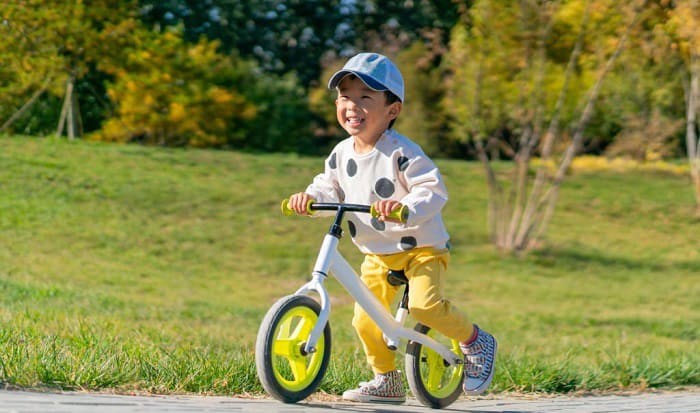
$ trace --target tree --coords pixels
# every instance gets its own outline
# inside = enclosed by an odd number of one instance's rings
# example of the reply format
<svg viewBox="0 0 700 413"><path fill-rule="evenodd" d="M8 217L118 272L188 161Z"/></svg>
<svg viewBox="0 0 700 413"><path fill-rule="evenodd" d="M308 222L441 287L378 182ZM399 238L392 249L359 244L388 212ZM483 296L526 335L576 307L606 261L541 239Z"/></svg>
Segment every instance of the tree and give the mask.
<svg viewBox="0 0 700 413"><path fill-rule="evenodd" d="M39 97L48 90L53 93L60 93L61 89L58 85L66 79L60 68L64 64L55 46L46 41L42 21L49 17L37 18L38 11L30 11L31 5L22 3L11 3L2 6L0 20L0 34L3 40L0 44L0 115L3 121L0 131L7 130L32 107ZM50 11L44 10L39 16L50 15Z"/></svg>
<svg viewBox="0 0 700 413"><path fill-rule="evenodd" d="M8 59L6 78L20 81L5 83L12 96L21 97L33 91L27 102L4 123L3 128L7 128L46 91L57 96L62 96L63 104L57 124L56 133L60 137L65 130L70 139L83 134L83 123L78 103L77 84L90 71L92 66L104 59L103 53L111 49L114 54L114 44L104 43L102 33L110 31L115 25L126 24L135 18L135 1L81 0L25 0L4 5L2 26L6 33L0 55Z"/></svg>
<svg viewBox="0 0 700 413"><path fill-rule="evenodd" d="M501 249L517 252L533 247L544 233L554 211L560 187L575 154L581 150L603 82L623 49L631 30L637 23L642 4L621 5L609 0L582 0L556 1L524 0L515 3L476 1L464 20L453 32L448 65L453 74L447 106L452 108L455 132L464 140L470 142L484 167L490 192L489 225L493 241ZM492 162L495 153L503 153L516 161L509 188L500 181ZM529 174L533 157L538 154L542 159L533 178ZM559 141L568 133L570 141L561 148ZM547 167L551 160L556 164L553 174Z"/></svg>
<svg viewBox="0 0 700 413"><path fill-rule="evenodd" d="M599 111L607 116L596 125L597 148L587 147L611 157L626 157L635 159L641 162L653 160L676 158L682 154L682 129L685 112L682 83L678 74L686 68L676 47L668 47L677 43L669 34L667 28L669 5L664 1L647 2L641 22L631 35L625 52L619 58L614 71L610 73L606 88L601 93Z"/></svg>
<svg viewBox="0 0 700 413"><path fill-rule="evenodd" d="M458 18L457 4L451 0L423 0L392 2L382 2L375 0L247 0L212 0L208 1L190 0L140 0L146 24L159 27L183 24L185 39L196 42L202 35L218 40L223 54L236 49L243 58L254 59L264 71L280 75L294 71L304 89L314 85L327 63L334 65L335 59L344 58L361 50L375 49L389 55L399 51L388 49L409 44L422 36L424 29L438 29L446 34Z"/></svg>
<svg viewBox="0 0 700 413"><path fill-rule="evenodd" d="M681 0L676 2L676 7L670 10L670 19L669 23L671 30L677 37L679 49L685 63L683 76L685 80L684 85L686 108L686 144L687 156L690 167L690 172L695 192L697 213L700 214L700 138L697 133L700 125L700 4L697 0Z"/></svg>
<svg viewBox="0 0 700 413"><path fill-rule="evenodd" d="M395 60L397 64L401 69L405 82L407 104L403 106L402 112L397 121L395 127L398 132L403 133L421 145L424 151L432 156L447 157L458 155L460 146L452 140L447 127L448 121L441 103L445 94L443 78L444 74L440 68L438 63L446 51L437 40L427 46L423 41L417 40L398 54Z"/></svg>
<svg viewBox="0 0 700 413"><path fill-rule="evenodd" d="M238 62L217 53L218 43L209 41L203 37L196 45L185 42L177 28L170 28L161 33L142 30L136 35L137 41L125 46L124 60L117 62L106 61L99 68L114 76L114 80L108 84L107 93L116 106L115 113L93 137L100 140L143 143L174 146L220 147L229 143L234 144L245 139L246 129L243 125L256 116L256 107L238 92L243 86L233 87L239 77L238 73L247 70L244 62Z"/></svg>

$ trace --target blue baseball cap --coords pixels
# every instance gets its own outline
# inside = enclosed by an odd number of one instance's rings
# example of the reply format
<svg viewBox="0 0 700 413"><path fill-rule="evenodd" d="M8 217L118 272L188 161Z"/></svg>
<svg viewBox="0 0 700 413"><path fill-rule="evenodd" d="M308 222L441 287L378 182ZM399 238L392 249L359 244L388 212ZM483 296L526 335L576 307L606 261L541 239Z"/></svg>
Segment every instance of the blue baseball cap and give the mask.
<svg viewBox="0 0 700 413"><path fill-rule="evenodd" d="M336 72L330 79L328 85L328 89L335 89L344 77L350 74L354 74L359 78L370 88L377 91L389 91L396 95L403 103L404 99L404 83L402 75L396 65L389 59L385 56L375 53L360 53L351 58L342 69Z"/></svg>

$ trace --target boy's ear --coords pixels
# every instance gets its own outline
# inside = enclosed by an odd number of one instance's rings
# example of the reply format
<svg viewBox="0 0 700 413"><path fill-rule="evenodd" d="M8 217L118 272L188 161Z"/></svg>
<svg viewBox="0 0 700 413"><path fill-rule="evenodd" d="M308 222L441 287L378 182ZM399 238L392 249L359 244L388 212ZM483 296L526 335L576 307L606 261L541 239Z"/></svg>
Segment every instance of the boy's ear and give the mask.
<svg viewBox="0 0 700 413"><path fill-rule="evenodd" d="M400 113L402 109L402 103L400 102L395 102L391 104L391 109L390 107L389 113L392 118L392 119L396 119Z"/></svg>

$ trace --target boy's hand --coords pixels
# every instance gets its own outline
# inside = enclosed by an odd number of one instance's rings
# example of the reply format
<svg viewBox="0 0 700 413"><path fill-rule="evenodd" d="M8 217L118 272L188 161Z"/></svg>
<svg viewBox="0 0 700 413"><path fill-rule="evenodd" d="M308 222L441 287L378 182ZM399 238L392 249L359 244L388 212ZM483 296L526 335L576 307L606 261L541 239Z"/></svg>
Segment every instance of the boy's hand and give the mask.
<svg viewBox="0 0 700 413"><path fill-rule="evenodd" d="M400 202L393 200L381 200L374 203L374 208L380 215L378 219L381 221L400 223L400 220L389 217L390 213L402 207L402 205Z"/></svg>
<svg viewBox="0 0 700 413"><path fill-rule="evenodd" d="M309 215L307 208L309 201L315 201L312 197L307 194L303 192L299 192L294 194L290 196L288 206L296 213L302 215Z"/></svg>

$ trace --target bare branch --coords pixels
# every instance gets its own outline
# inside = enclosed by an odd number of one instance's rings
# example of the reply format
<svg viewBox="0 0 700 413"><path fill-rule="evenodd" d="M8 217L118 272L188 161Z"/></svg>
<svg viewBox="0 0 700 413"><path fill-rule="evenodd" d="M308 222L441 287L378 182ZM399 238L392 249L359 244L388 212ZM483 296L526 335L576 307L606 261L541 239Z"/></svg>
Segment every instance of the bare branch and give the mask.
<svg viewBox="0 0 700 413"><path fill-rule="evenodd" d="M47 89L53 77L53 73L46 76L46 77L41 87L35 91L31 98L6 121L0 128L0 133L8 128L20 117L24 114Z"/></svg>
<svg viewBox="0 0 700 413"><path fill-rule="evenodd" d="M572 142L568 147L561 161L552 183L552 187L547 192L543 198L547 200L547 207L533 240L538 239L544 232L553 214L558 196L560 186L569 167L580 147L582 143L585 129L592 116L595 103L602 87L603 81L617 60L625 46L632 30L638 23L645 2L639 7L635 8L635 13L633 18L626 28L617 45L615 50L608 59L606 63L599 73L595 83L589 93L585 106L573 135Z"/></svg>
<svg viewBox="0 0 700 413"><path fill-rule="evenodd" d="M541 154L542 163L538 169L535 177L532 191L526 205L519 231L516 238L516 244L522 248L527 245L530 234L540 220L538 218L538 212L542 206L543 202L540 198L548 179L546 161L550 158L554 142L559 133L559 125L562 109L568 93L568 87L580 54L587 29L590 12L590 1L586 1L584 12L580 25L579 33L575 44L568 61L564 76L564 81L557 100L550 123L544 137L543 148Z"/></svg>
<svg viewBox="0 0 700 413"><path fill-rule="evenodd" d="M686 129L686 134L687 154L690 168L690 172L694 187L696 199L696 206L700 211L700 144L698 141L696 129L697 125L697 115L700 110L698 106L698 98L700 98L700 57L693 52L691 56L690 75L690 85L687 98Z"/></svg>

